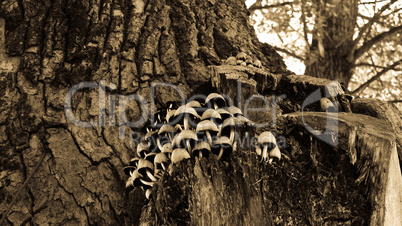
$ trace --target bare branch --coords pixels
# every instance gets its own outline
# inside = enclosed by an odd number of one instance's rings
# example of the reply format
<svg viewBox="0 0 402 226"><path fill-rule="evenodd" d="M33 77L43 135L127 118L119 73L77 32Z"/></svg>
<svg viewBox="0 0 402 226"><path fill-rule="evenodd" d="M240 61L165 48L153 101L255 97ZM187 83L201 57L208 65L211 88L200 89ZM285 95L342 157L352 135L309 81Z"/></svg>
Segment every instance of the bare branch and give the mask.
<svg viewBox="0 0 402 226"><path fill-rule="evenodd" d="M302 0L302 4L301 6L302 12L301 17L303 25L304 40L306 44L307 55L308 54L309 56L310 45L308 41L308 38L307 34L308 30L306 21L305 16L305 3L306 5L305 1Z"/></svg>
<svg viewBox="0 0 402 226"><path fill-rule="evenodd" d="M360 92L369 86L370 84L378 79L387 72L394 69L397 66L401 64L402 64L402 59L398 61L393 63L393 64L386 68L385 68L378 73L374 76L368 80L368 81L361 85L353 91L349 93L354 94L355 94Z"/></svg>
<svg viewBox="0 0 402 226"><path fill-rule="evenodd" d="M400 31L402 31L402 25L399 26L395 27L394 27L389 30L386 32L381 33L369 40L364 43L363 44L362 46L355 51L354 55L354 59L357 59L372 47L372 46L386 38Z"/></svg>
<svg viewBox="0 0 402 226"><path fill-rule="evenodd" d="M402 100L392 100L387 102L391 103L401 103L402 101Z"/></svg>
<svg viewBox="0 0 402 226"><path fill-rule="evenodd" d="M268 5L263 5L265 6L259 5L255 5L255 4L251 6L250 5L249 11L252 12L256 10L259 10L271 8L275 8L284 6L288 5L291 5L295 2L285 2L276 4Z"/></svg>
<svg viewBox="0 0 402 226"><path fill-rule="evenodd" d="M289 51L285 49L279 47L273 46L274 50L277 51L282 52L292 57L304 62L305 60L304 58L297 55L296 54Z"/></svg>
<svg viewBox="0 0 402 226"><path fill-rule="evenodd" d="M364 33L376 22L384 11L389 8L392 4L396 2L398 0L391 0L388 4L384 5L364 26L360 29L358 36L354 41L353 45L356 46L358 46L357 45L363 36Z"/></svg>
<svg viewBox="0 0 402 226"><path fill-rule="evenodd" d="M384 69L389 67L377 65L369 63L358 63L360 64L356 64L352 67L354 68L359 67L372 67ZM393 70L400 71L402 70L396 69Z"/></svg>

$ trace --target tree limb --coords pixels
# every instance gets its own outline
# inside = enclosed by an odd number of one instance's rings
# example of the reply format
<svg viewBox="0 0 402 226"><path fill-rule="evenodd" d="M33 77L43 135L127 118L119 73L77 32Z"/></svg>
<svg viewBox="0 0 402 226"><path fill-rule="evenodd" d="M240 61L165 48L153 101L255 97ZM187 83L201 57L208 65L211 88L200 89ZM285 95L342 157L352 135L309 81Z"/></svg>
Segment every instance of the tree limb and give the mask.
<svg viewBox="0 0 402 226"><path fill-rule="evenodd" d="M372 67L384 69L389 67L377 65L369 63L360 63L358 64L353 65L353 68L360 67ZM399 69L395 69L393 70L400 71Z"/></svg>
<svg viewBox="0 0 402 226"><path fill-rule="evenodd" d="M354 94L355 94L360 92L369 86L370 84L378 79L387 72L394 69L397 66L401 64L402 64L402 59L398 61L393 63L393 64L386 68L385 68L378 73L374 76L368 80L368 81L361 85L353 91L349 93Z"/></svg>
<svg viewBox="0 0 402 226"><path fill-rule="evenodd" d="M263 5L265 6L259 5L254 5L250 6L249 11L252 12L257 10L261 10L264 9L280 7L288 5L291 5L295 2L284 2L282 3L275 4L269 5Z"/></svg>
<svg viewBox="0 0 402 226"><path fill-rule="evenodd" d="M354 59L357 59L372 47L372 46L386 38L400 31L402 31L402 25L399 26L395 27L394 27L387 31L379 34L371 39L367 41L359 48L355 51L354 55Z"/></svg>
<svg viewBox="0 0 402 226"><path fill-rule="evenodd" d="M390 103L402 103L402 100L390 100L392 101L387 101Z"/></svg>
<svg viewBox="0 0 402 226"><path fill-rule="evenodd" d="M389 6L393 4L393 3L397 1L398 0L391 0L388 4L384 5L371 19L360 29L358 36L354 41L353 46L357 46L357 45L360 41L363 36L364 33L376 22L384 11L389 8ZM355 57L354 59L356 59Z"/></svg>
<svg viewBox="0 0 402 226"><path fill-rule="evenodd" d="M279 47L273 46L274 50L285 53L286 54L292 57L302 61L304 62L305 60L304 58L297 55L296 54L289 51L285 49Z"/></svg>

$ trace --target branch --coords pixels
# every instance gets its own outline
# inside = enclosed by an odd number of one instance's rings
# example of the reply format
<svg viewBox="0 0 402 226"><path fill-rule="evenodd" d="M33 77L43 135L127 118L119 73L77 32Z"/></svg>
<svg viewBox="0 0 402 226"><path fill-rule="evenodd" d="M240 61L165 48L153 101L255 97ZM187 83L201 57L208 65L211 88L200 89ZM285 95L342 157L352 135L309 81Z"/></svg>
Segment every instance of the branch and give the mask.
<svg viewBox="0 0 402 226"><path fill-rule="evenodd" d="M297 55L296 54L289 51L285 49L279 47L273 46L274 50L277 51L282 52L292 57L304 62L305 60L304 58Z"/></svg>
<svg viewBox="0 0 402 226"><path fill-rule="evenodd" d="M392 100L387 102L391 103L401 103L402 101L402 100Z"/></svg>
<svg viewBox="0 0 402 226"><path fill-rule="evenodd" d="M402 59L398 61L393 63L393 64L386 68L385 68L378 73L374 76L368 80L368 81L361 85L353 91L349 93L353 94L358 93L360 92L369 86L370 84L378 79L387 72L394 69L397 66L401 64L402 64Z"/></svg>
<svg viewBox="0 0 402 226"><path fill-rule="evenodd" d="M362 46L355 51L354 55L354 59L357 59L372 47L372 46L386 38L400 31L402 31L402 25L399 26L395 27L394 27L389 30L386 32L381 33L369 40L364 43L363 44Z"/></svg>
<svg viewBox="0 0 402 226"><path fill-rule="evenodd" d="M392 0L387 4L382 7L365 25L360 29L358 36L354 41L353 46L357 46L357 45L363 36L364 33L376 22L384 11L389 8L389 6L393 4L397 0ZM355 57L354 59L356 59Z"/></svg>
<svg viewBox="0 0 402 226"><path fill-rule="evenodd" d="M291 5L295 2L282 2L284 3L280 3L271 5L266 5L262 6L258 5L252 5L249 9L250 12L252 12L256 10L260 10L264 9L280 7L288 5Z"/></svg>
<svg viewBox="0 0 402 226"><path fill-rule="evenodd" d="M353 68L360 67L372 67L384 69L389 67L377 65L368 63L360 63L358 64L353 65ZM395 69L393 70L400 71L399 69Z"/></svg>

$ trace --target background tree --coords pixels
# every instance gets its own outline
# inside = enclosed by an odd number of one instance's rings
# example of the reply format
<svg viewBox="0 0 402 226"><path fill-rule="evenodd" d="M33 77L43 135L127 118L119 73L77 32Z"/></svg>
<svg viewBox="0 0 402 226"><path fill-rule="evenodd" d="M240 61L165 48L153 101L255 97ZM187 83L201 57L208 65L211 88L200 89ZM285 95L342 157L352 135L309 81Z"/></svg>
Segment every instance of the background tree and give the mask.
<svg viewBox="0 0 402 226"><path fill-rule="evenodd" d="M402 7L401 3L395 0L379 1L375 0L371 1L346 0L316 1L303 0L289 1L266 1L258 0L249 2L253 20L260 37L268 36L270 44L274 45L276 50L283 54L286 60L293 58L292 62L287 65L297 64L296 60L305 64L305 74L318 77L323 77L344 82L351 94L369 97L375 97L396 102L400 101L402 92L402 78L401 74L402 54L402 48L400 40L402 32L402 24L400 11ZM302 69L297 73L303 73Z"/></svg>

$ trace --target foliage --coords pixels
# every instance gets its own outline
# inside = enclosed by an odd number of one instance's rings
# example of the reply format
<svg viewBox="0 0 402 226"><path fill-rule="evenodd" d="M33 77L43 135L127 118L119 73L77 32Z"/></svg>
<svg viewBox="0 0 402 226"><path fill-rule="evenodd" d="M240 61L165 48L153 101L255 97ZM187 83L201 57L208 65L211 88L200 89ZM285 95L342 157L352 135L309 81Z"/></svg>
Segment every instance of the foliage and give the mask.
<svg viewBox="0 0 402 226"><path fill-rule="evenodd" d="M402 2L394 0L367 0L358 2L358 15L355 21L351 21L355 24L353 40L354 46L352 61L352 71L348 87L349 93L363 97L372 97L395 102L402 101L402 43L400 42L402 34ZM261 41L269 42L284 57L289 69L299 74L304 73L305 66L311 63L320 56L310 50L313 44L313 36L325 35L326 19L331 16L337 18L338 12L351 10L340 0L321 1L311 0L258 0L253 2L249 0L247 4L251 13L252 22ZM320 15L323 4L330 15ZM330 34L334 36L345 34Z"/></svg>

